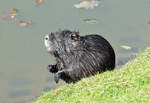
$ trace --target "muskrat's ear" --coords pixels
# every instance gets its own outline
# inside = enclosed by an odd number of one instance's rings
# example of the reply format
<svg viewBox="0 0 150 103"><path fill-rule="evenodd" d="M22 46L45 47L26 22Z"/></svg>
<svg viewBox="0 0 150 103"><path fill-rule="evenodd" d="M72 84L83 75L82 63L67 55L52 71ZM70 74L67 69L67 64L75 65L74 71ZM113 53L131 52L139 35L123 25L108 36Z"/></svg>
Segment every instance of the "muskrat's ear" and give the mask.
<svg viewBox="0 0 150 103"><path fill-rule="evenodd" d="M49 36L52 41L55 37L54 38L54 33L51 32Z"/></svg>

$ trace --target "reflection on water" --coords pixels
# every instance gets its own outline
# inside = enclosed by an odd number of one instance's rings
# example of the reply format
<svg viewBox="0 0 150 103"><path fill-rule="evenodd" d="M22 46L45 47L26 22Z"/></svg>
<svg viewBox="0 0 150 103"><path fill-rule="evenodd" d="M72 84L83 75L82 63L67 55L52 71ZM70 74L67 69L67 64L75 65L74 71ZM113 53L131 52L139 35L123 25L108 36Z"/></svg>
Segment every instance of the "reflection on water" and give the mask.
<svg viewBox="0 0 150 103"><path fill-rule="evenodd" d="M119 66L123 66L124 65L129 61L133 59L138 55L136 54L130 54L132 55L128 55L123 57L118 58L117 62L118 60L117 65L119 69Z"/></svg>
<svg viewBox="0 0 150 103"><path fill-rule="evenodd" d="M46 68L48 64L55 63L55 59L47 53L43 43L43 38L46 33L60 29L80 29L81 35L85 35L89 33L98 33L107 39L111 43L115 50L117 58L118 65L124 64L129 60L133 58L132 55L142 51L148 46L150 45L150 23L149 25L150 17L150 8L148 8L150 5L150 1L148 0L103 0L97 8L85 10L73 7L74 4L78 4L81 0L72 0L68 1L62 0L44 0L41 5L35 8L35 1L27 0L2 0L0 4L0 16L10 9L15 8L19 9L20 16L21 20L25 21L31 20L34 24L28 27L20 27L17 22L11 21L6 21L0 18L0 61L0 83L1 81L0 90L0 103L23 103L30 102L35 99L41 94L49 90L65 84L62 82L56 84L53 79L53 75L49 74ZM133 49L129 50L125 50L119 47L122 45L130 45ZM87 23L82 21L86 19L87 20L93 19L96 20L96 23Z"/></svg>
<svg viewBox="0 0 150 103"><path fill-rule="evenodd" d="M14 98L18 98L22 96L26 96L30 95L29 90L17 90L10 92L9 94L8 92L8 97L13 99Z"/></svg>

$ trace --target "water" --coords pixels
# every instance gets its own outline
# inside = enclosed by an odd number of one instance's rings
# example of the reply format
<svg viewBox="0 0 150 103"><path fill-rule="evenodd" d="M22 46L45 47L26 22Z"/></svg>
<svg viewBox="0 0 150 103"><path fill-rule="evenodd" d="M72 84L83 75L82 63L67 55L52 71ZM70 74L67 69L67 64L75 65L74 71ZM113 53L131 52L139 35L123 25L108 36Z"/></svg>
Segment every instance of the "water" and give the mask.
<svg viewBox="0 0 150 103"><path fill-rule="evenodd" d="M36 99L42 93L55 88L59 86L64 84L63 82L56 84L53 79L53 75L50 74L46 69L47 64L55 63L55 59L47 53L43 43L43 38L45 34L53 31L54 32L59 29L69 29L73 30L75 29L79 29L82 35L90 33L100 33L104 37L111 43L115 50L117 58L118 65L122 65L132 58L137 53L143 51L146 47L150 45L150 23L149 25L150 17L150 8L147 7L150 6L150 0L103 0L100 6L94 9L90 10L82 10L74 8L73 5L79 3L80 0L45 0L43 4L38 7L35 7L35 0L0 0L0 14L4 14L8 10L12 8L16 8L20 10L21 18L24 20L32 20L34 24L29 27L19 27L16 22L5 21L0 18L0 85L0 103L28 103ZM98 22L94 24L86 24L81 20L87 18L95 18ZM128 45L134 48L130 50L125 50L119 47L122 45ZM116 67L119 68L119 66Z"/></svg>

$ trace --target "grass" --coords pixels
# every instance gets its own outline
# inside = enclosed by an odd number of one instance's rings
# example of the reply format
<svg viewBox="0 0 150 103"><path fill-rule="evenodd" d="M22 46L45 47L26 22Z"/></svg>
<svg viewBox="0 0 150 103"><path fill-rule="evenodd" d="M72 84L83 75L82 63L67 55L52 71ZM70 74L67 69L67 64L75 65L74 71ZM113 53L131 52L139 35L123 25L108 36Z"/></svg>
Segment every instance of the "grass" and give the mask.
<svg viewBox="0 0 150 103"><path fill-rule="evenodd" d="M128 63L123 67L119 70L110 71L87 78L83 79L75 84L67 84L55 90L52 90L42 95L35 103L150 103L150 48L149 48L144 51L144 52L139 54L136 59L133 60Z"/></svg>

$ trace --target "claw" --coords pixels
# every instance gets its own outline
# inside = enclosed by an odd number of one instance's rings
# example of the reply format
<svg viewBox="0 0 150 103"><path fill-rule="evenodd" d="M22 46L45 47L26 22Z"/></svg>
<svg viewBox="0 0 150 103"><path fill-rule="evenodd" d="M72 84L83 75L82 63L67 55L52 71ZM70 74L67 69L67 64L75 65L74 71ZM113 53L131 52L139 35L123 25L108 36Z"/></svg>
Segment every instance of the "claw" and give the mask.
<svg viewBox="0 0 150 103"><path fill-rule="evenodd" d="M60 78L61 78L62 73L65 73L63 71L59 71L54 75L54 79L56 83L58 83Z"/></svg>
<svg viewBox="0 0 150 103"><path fill-rule="evenodd" d="M59 78L56 76L54 76L54 79L57 84L59 82Z"/></svg>

